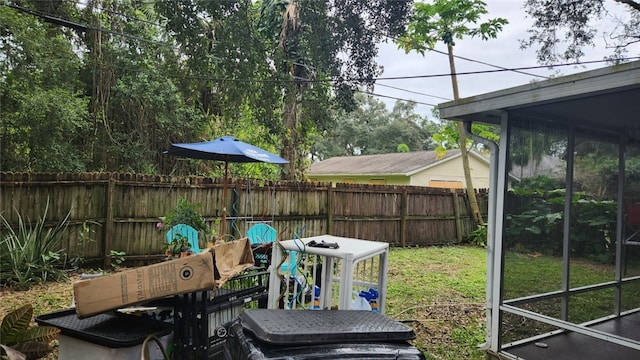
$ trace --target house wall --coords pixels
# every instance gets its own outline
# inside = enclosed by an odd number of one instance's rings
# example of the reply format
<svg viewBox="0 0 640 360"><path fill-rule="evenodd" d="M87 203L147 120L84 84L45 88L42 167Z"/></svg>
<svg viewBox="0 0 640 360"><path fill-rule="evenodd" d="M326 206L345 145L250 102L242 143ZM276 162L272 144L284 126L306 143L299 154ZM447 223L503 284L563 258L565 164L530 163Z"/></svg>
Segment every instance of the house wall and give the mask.
<svg viewBox="0 0 640 360"><path fill-rule="evenodd" d="M451 181L460 182L466 187L461 157L457 157L448 161L435 165L416 174L411 177L410 185L421 186L429 186L431 181ZM471 169L473 184L474 188L489 188L489 164L476 158L475 156L469 156L469 161Z"/></svg>

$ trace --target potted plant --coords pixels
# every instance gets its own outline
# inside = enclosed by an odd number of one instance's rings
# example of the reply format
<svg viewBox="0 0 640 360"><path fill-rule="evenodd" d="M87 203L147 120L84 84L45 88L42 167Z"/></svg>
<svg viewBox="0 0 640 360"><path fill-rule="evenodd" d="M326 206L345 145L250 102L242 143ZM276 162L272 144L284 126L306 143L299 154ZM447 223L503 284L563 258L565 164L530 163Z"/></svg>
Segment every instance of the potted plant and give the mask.
<svg viewBox="0 0 640 360"><path fill-rule="evenodd" d="M191 246L187 238L180 234L176 234L171 243L166 244L165 255L169 258L180 258L191 255L192 253L190 250Z"/></svg>
<svg viewBox="0 0 640 360"><path fill-rule="evenodd" d="M189 226L197 231L199 235L198 238L206 239L205 242L207 242L206 236L209 232L209 228L199 210L200 205L191 202L184 198L180 198L177 205L170 211L166 217L161 217L157 227L163 231L169 231L177 225L181 224ZM177 238L177 234L165 247L167 256L176 257L185 252L180 248L190 248L190 245L186 238Z"/></svg>
<svg viewBox="0 0 640 360"><path fill-rule="evenodd" d="M208 233L208 227L203 216L199 212L198 208L200 205L192 203L186 199L181 198L175 208L174 207L163 220L163 227L171 228L172 227L179 224L183 224L191 226L199 232Z"/></svg>

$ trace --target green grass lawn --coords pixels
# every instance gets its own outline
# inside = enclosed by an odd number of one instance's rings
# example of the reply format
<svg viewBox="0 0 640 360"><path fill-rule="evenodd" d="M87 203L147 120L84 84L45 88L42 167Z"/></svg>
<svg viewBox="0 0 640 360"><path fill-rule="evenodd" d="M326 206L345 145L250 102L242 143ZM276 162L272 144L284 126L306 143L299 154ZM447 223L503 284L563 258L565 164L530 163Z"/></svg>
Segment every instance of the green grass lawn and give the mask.
<svg viewBox="0 0 640 360"><path fill-rule="evenodd" d="M448 246L443 247L392 249L390 253L387 293L386 314L413 327L417 334L416 345L424 351L429 359L484 359L484 352L477 350L477 346L484 341L484 310L486 263L486 249L468 246Z"/></svg>

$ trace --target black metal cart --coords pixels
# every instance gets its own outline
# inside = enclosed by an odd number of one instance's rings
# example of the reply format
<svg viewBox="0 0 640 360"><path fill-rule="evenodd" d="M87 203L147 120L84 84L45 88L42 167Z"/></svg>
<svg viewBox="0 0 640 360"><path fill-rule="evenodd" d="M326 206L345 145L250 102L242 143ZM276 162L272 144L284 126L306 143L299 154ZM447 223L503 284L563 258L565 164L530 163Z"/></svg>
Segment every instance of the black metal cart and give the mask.
<svg viewBox="0 0 640 360"><path fill-rule="evenodd" d="M266 308L269 272L265 268L257 267L248 270L225 283L222 288L216 290L214 298L210 298L211 292L207 291L194 292L175 296L174 301L174 318L173 359L222 359L222 349L228 334L227 325L238 317L246 308Z"/></svg>

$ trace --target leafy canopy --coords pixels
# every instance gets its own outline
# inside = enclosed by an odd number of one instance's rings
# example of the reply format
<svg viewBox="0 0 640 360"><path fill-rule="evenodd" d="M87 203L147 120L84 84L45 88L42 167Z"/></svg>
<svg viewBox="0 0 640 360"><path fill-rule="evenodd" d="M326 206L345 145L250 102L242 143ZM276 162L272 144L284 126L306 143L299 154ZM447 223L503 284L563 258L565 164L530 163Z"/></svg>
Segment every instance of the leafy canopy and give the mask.
<svg viewBox="0 0 640 360"><path fill-rule="evenodd" d="M562 61L577 61L585 55L583 49L587 46L593 46L597 35L601 33L607 41L607 46L613 50L610 60L617 63L626 53L630 45L640 42L640 2L636 0L614 0L615 3L623 4L626 11L626 16L617 15L610 11L614 8L604 4L614 5L604 0L556 0L552 1L544 0L527 0L524 4L525 11L534 21L533 27L528 31L530 38L521 40L521 48L528 48L537 46L538 63L550 65ZM609 34L597 28L596 21L605 18L617 25Z"/></svg>
<svg viewBox="0 0 640 360"><path fill-rule="evenodd" d="M423 55L425 50L424 44L429 49L433 49L437 42L441 41L448 45L455 46L455 39L461 40L465 36L475 37L479 36L484 40L497 37L497 35L508 22L506 19L500 18L490 19L480 23L481 17L487 13L485 2L480 0L436 0L431 3L418 2L414 4L414 14L408 26L406 34L397 41L398 46L407 52L414 50Z"/></svg>

